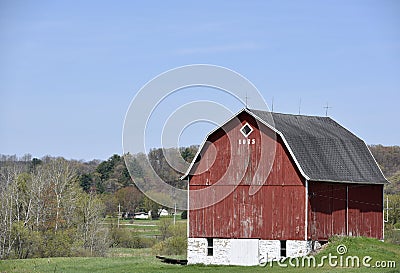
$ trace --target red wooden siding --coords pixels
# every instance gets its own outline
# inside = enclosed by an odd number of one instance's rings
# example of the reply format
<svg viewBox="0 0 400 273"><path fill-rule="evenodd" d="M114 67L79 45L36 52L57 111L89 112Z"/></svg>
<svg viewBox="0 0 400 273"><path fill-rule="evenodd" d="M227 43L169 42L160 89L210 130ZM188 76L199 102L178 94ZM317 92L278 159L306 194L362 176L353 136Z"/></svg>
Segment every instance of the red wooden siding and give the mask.
<svg viewBox="0 0 400 273"><path fill-rule="evenodd" d="M239 115L239 121L233 121L224 126L225 130L218 130L208 138L210 142L205 148L200 161L190 181L190 208L212 201L214 197L225 192L231 192L225 199L209 207L189 211L189 237L247 238L276 239L286 240L291 239L303 240L305 236L305 190L303 181L281 139L275 140L271 130L264 126L258 126L257 122L247 114ZM239 130L247 122L255 129L247 138L255 140L255 144L239 144L239 139L245 139ZM249 194L249 190L252 185L259 185L261 181L262 186L254 195ZM274 143L276 144L275 157L273 151ZM261 155L261 145L265 145L263 150ZM257 171L259 163L262 167ZM268 169L272 170L268 177Z"/></svg>
<svg viewBox="0 0 400 273"><path fill-rule="evenodd" d="M334 235L364 236L382 239L383 231L383 201L382 199L383 185L372 185L343 183L309 182L309 197L308 230L308 238L314 240L325 240Z"/></svg>
<svg viewBox="0 0 400 273"><path fill-rule="evenodd" d="M307 223L305 218L306 210L306 191L304 181L282 140L276 137L270 129L263 125L259 125L253 117L244 112L210 135L202 151L200 161L193 167L189 185L189 237L245 238L256 238L274 240L305 240L325 240L334 235L367 236L382 239L383 231L383 185L372 185L348 183L308 182ZM241 127L247 122L255 129L248 137L250 144L238 144L244 140L248 141L240 132ZM250 191L259 185L262 185L256 193ZM225 200L217 198L221 196L226 196ZM203 205L211 203L215 204L207 207ZM251 145L253 138L255 143Z"/></svg>
<svg viewBox="0 0 400 273"><path fill-rule="evenodd" d="M349 194L348 192L349 200L349 235L354 236L361 236L374 237L379 239L383 239L383 185L366 185L358 187L349 185Z"/></svg>

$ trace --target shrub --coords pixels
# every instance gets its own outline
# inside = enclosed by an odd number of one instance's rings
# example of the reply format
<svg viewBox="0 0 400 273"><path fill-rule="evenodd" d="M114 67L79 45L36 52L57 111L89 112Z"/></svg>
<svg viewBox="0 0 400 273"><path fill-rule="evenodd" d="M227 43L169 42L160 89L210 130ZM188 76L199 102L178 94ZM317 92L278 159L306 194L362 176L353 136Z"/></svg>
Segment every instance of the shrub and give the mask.
<svg viewBox="0 0 400 273"><path fill-rule="evenodd" d="M177 223L174 225L170 225L169 228L169 233L171 236L180 237L186 237L187 233L186 223Z"/></svg>
<svg viewBox="0 0 400 273"><path fill-rule="evenodd" d="M156 244L157 240L155 238L147 237L139 237L140 239L140 248L150 248L154 246Z"/></svg>
<svg viewBox="0 0 400 273"><path fill-rule="evenodd" d="M72 256L72 252L71 249L74 242L74 237L75 230L60 230L55 233L50 230L45 232L44 237L44 247L43 251L44 253L43 257L65 257Z"/></svg>
<svg viewBox="0 0 400 273"><path fill-rule="evenodd" d="M167 255L183 255L185 252L186 254L187 244L187 238L185 237L177 237L173 236L175 237L171 237L166 240Z"/></svg>
<svg viewBox="0 0 400 273"><path fill-rule="evenodd" d="M25 228L22 222L16 222L12 224L12 237L15 238L14 251L14 255L11 255L12 258L24 258L41 257L43 252L43 239L41 233L37 231L33 231Z"/></svg>
<svg viewBox="0 0 400 273"><path fill-rule="evenodd" d="M160 230L162 240L164 240L172 235L171 234L170 228L172 224L172 220L168 218L164 218L160 220L159 221L158 226L159 232Z"/></svg>
<svg viewBox="0 0 400 273"><path fill-rule="evenodd" d="M390 243L400 245L400 230L385 230L385 241Z"/></svg>
<svg viewBox="0 0 400 273"><path fill-rule="evenodd" d="M110 232L111 242L111 247L116 247L133 248L137 248L139 244L136 236L133 236L132 232L130 230L123 228L112 228Z"/></svg>
<svg viewBox="0 0 400 273"><path fill-rule="evenodd" d="M187 243L186 232L187 232L185 223L177 223L173 226L171 219L163 219L165 221L161 223L162 220L160 222L159 229L161 232L164 239L158 243L153 246L153 251L155 254L166 255L181 255L185 253L187 248Z"/></svg>
<svg viewBox="0 0 400 273"><path fill-rule="evenodd" d="M153 246L153 251L155 254L170 255L182 255L186 253L187 245L187 238L185 237L180 237L176 236L168 238L164 241L162 241Z"/></svg>
<svg viewBox="0 0 400 273"><path fill-rule="evenodd" d="M161 241L159 242L152 247L152 250L153 254L158 255L166 254L164 253L165 251L165 241Z"/></svg>
<svg viewBox="0 0 400 273"><path fill-rule="evenodd" d="M110 245L111 247L134 248L146 248L151 247L155 244L156 240L157 239L151 238L146 238L137 236L134 232L128 229L124 228L112 228L110 231Z"/></svg>

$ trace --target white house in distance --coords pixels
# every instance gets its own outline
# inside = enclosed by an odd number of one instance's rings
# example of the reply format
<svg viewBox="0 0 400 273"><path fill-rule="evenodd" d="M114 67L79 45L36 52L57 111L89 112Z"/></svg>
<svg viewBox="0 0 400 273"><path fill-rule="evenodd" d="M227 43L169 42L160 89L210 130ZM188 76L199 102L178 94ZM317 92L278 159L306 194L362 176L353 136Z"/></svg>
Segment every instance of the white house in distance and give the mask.
<svg viewBox="0 0 400 273"><path fill-rule="evenodd" d="M149 219L151 215L151 209L150 211L146 213L147 212L138 212L134 214L134 219ZM169 212L165 209L158 209L158 215L161 217L169 216Z"/></svg>
<svg viewBox="0 0 400 273"><path fill-rule="evenodd" d="M149 219L150 217L149 218L150 213L142 212L138 212L134 214L134 219Z"/></svg>
<svg viewBox="0 0 400 273"><path fill-rule="evenodd" d="M169 216L169 212L165 209L159 209L158 212L159 216L161 217L165 216Z"/></svg>

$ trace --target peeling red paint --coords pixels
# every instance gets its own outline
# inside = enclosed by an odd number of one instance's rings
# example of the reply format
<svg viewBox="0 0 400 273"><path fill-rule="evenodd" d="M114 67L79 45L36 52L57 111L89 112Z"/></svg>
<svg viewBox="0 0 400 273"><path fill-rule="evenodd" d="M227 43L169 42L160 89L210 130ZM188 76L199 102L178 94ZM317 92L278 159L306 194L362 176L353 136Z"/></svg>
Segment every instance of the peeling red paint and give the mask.
<svg viewBox="0 0 400 273"><path fill-rule="evenodd" d="M317 182L308 181L308 198L306 198L306 184L281 138L275 136L270 129L263 125L258 125L254 118L245 113L238 115L238 120L233 120L209 136L208 142L204 147L200 162L193 168L194 172L190 176L189 207L193 208L217 200L218 196L223 196L230 192L225 199L208 207L189 211L189 237L244 238L256 238L268 240L305 240L303 239L325 240L336 234L382 238L383 221L382 216L382 197L383 185L371 185ZM255 129L248 137L248 142L239 129L247 122ZM259 190L254 194L250 194L251 187L259 186ZM207 194L198 190L207 189Z"/></svg>
<svg viewBox="0 0 400 273"><path fill-rule="evenodd" d="M318 240L325 240L334 235L365 236L379 239L383 239L383 185L374 185L346 183L309 182L309 192L310 196L309 201L310 206L309 215L308 228L309 239Z"/></svg>

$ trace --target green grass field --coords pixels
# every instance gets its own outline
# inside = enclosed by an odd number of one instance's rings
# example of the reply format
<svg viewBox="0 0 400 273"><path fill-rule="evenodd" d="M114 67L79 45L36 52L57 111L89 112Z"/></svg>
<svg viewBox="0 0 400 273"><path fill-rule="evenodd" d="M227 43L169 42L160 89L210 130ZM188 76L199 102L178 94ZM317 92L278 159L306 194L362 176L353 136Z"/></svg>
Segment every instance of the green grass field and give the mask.
<svg viewBox="0 0 400 273"><path fill-rule="evenodd" d="M154 237L156 238L161 235L158 226L159 220L152 220L140 219L138 220L120 220L120 228L125 228L129 229L137 235L139 236L150 237ZM104 221L106 225L117 225L117 221L114 217L114 219L110 218L106 218L106 220ZM176 220L176 223L186 223L187 220L182 220L179 215ZM171 219L169 220L173 221L173 217L169 216L171 217L164 217L160 219L166 218Z"/></svg>
<svg viewBox="0 0 400 273"><path fill-rule="evenodd" d="M355 255L361 258L367 255L373 257L369 264L373 265L377 261L396 261L396 268L367 268L362 266L359 268L330 267L326 262L324 267L318 268L295 268L290 266L286 268L281 268L275 262L271 268L269 264L265 267L257 266L251 267L229 266L215 266L193 265L185 266L164 264L154 257L150 249L111 249L106 258L96 257L85 258L81 257L67 258L50 258L19 260L10 260L0 261L0 272L16 272L20 273L29 272L134 272L241 272L309 272L341 272L349 273L356 272L388 272L386 273L400 272L400 246L381 242L374 239L364 238L337 238L315 257L319 262L321 257L328 254L337 255L336 247L341 244L346 245L348 251L346 255Z"/></svg>

